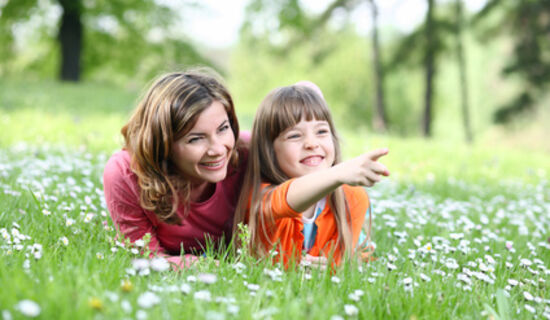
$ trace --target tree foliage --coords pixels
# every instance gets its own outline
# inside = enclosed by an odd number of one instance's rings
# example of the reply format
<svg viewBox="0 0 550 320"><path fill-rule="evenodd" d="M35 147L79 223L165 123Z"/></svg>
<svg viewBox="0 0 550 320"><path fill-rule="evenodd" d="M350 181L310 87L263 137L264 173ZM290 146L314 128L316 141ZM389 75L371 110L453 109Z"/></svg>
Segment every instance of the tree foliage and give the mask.
<svg viewBox="0 0 550 320"><path fill-rule="evenodd" d="M513 43L513 54L509 56L502 72L504 76L518 76L523 81L523 88L512 101L500 107L494 114L494 122L499 123L509 122L518 115L530 111L534 111L537 106L537 102L542 96L550 84L550 43L548 39L550 28L550 0L537 1L529 0L514 1L490 0L475 17L475 22L483 31L483 35L486 39L501 35L511 36Z"/></svg>
<svg viewBox="0 0 550 320"><path fill-rule="evenodd" d="M1 60L0 75L14 72L16 68L33 69L32 66L52 63L52 53L62 58L58 44L63 28L62 18L68 4L76 6L83 29L81 49L82 72L84 76L106 78L149 78L161 70L176 65L199 63L209 64L181 33L173 32L172 28L177 17L176 11L156 0L73 0L69 1L59 0L7 0L0 8L0 39L3 43L0 53ZM19 26L26 28L26 32L34 35L23 48L17 45L16 33ZM38 47L45 48L21 63L21 56ZM57 63L62 68L63 61ZM44 73L50 73L50 68ZM56 21L51 21L54 16Z"/></svg>
<svg viewBox="0 0 550 320"><path fill-rule="evenodd" d="M296 0L273 1L253 0L247 8L246 19L242 29L242 34L251 46L256 45L264 39L268 39L266 44L278 55L284 56L306 45L311 54L312 65L316 67L320 66L326 58L334 55L338 50L337 46L342 45L340 41L327 42L320 39L333 31L326 27L337 11L348 13L356 8L360 2L355 0L335 0L329 3L323 11L315 15L308 14L303 2ZM375 22L372 44L373 48L373 73L376 84L374 96L377 100L373 104L372 123L375 130L383 132L387 130L388 122L385 109L382 59L377 26ZM375 21L377 16L377 7L375 1L371 0L369 4L371 9L371 18ZM363 99L360 106L354 102L352 105L358 105L358 109L363 109L369 104L365 104ZM359 66L368 70L369 63L365 56L365 63ZM343 29L349 26L344 23L341 27ZM362 91L367 91L365 86ZM362 82L367 80L362 78Z"/></svg>

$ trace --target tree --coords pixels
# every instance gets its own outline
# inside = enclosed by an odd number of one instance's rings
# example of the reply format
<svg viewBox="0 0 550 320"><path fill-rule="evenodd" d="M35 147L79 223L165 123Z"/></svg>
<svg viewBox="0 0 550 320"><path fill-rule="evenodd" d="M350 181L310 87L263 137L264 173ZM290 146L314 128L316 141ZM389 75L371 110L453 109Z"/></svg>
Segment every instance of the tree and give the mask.
<svg viewBox="0 0 550 320"><path fill-rule="evenodd" d="M460 79L461 104L462 108L463 123L466 141L471 144L473 140L469 109L469 103L468 84L466 70L466 58L462 36L462 31L464 27L463 10L463 5L462 0L456 0L455 7L456 5L456 32L457 44L456 48Z"/></svg>
<svg viewBox="0 0 550 320"><path fill-rule="evenodd" d="M426 83L425 92L425 105L422 124L423 133L425 137L431 137L431 130L433 102L433 86L435 75L435 56L436 52L435 43L436 40L434 35L435 31L434 22L434 0L428 0L428 10L426 15L425 28L425 35L426 49L424 61L425 69L425 79Z"/></svg>
<svg viewBox="0 0 550 320"><path fill-rule="evenodd" d="M63 10L59 29L58 38L61 49L61 62L60 79L67 81L78 81L80 77L80 69L82 42L82 38L83 28L81 20L82 5L80 0L58 0Z"/></svg>
<svg viewBox="0 0 550 320"><path fill-rule="evenodd" d="M119 77L123 75L136 78L136 73L140 73L147 78L165 68L167 63L181 64L186 62L191 63L209 63L179 34L174 34L170 30L177 16L172 9L154 0L136 0L131 2L124 0L92 0L88 1L74 0L7 0L0 7L0 40L3 40L3 48L0 52L2 60L0 71L6 72L8 65L18 54L15 44L14 27L33 19L41 23L34 26L34 31L40 34L40 41L59 44L59 76L60 80L78 81L82 74L100 74L104 77ZM61 13L55 37L40 29L46 29L51 23L44 15L53 8L59 8ZM38 64L46 60L45 55L40 55L35 58ZM161 39L154 39L153 32Z"/></svg>
<svg viewBox="0 0 550 320"><path fill-rule="evenodd" d="M451 6L436 6L436 0L427 0L428 8L424 23L415 30L401 39L391 60L390 67L395 68L406 65L410 67L422 66L425 80L424 105L422 116L422 132L425 137L431 137L431 127L434 117L434 106L433 101L436 94L435 86L437 75L437 63L447 53L453 53L457 50L459 69L461 73L460 89L462 93L463 112L465 127L469 127L469 117L466 113L467 109L467 80L465 72L466 64L461 37L463 21L459 19L455 3L454 10L449 10ZM450 43L450 39L456 39L454 47ZM462 17L462 10L459 15ZM436 12L436 7L440 9Z"/></svg>
<svg viewBox="0 0 550 320"><path fill-rule="evenodd" d="M387 119L385 110L384 87L384 72L382 63L378 32L378 8L375 0L368 0L371 6L372 32L372 44L374 72L376 88L376 110L375 115L373 118L373 126L376 131L383 132L387 131Z"/></svg>
<svg viewBox="0 0 550 320"><path fill-rule="evenodd" d="M550 1L546 0L540 1L512 1L490 0L476 16L474 22L484 33L483 38L493 38L497 35L505 35L511 37L514 43L513 54L509 58L502 72L504 76L518 75L523 81L523 88L512 101L500 107L494 114L494 122L499 123L510 122L518 115L536 110L538 100L545 94L550 83L550 61L548 57L550 53L550 44L548 40L548 30L550 30Z"/></svg>
<svg viewBox="0 0 550 320"><path fill-rule="evenodd" d="M310 42L322 33L327 24L336 11L341 10L349 12L356 8L360 1L356 0L334 0L317 16L308 15L299 0L268 1L264 0L254 0L248 5L244 23L242 28L244 37L253 42L263 38L277 36L273 42L276 51L283 56L291 50L295 50L306 42ZM373 126L375 130L382 132L387 130L388 122L385 111L384 94L384 73L376 23L374 23L372 42L374 73L374 77L376 85L376 101L373 113ZM318 63L329 55L333 47L316 47L313 59ZM369 0L371 7L372 18L376 21L377 11L375 0ZM261 34L254 36L254 29L259 29L256 21L262 21L264 30ZM274 17L278 18L275 21L268 21ZM275 26L270 28L268 25Z"/></svg>

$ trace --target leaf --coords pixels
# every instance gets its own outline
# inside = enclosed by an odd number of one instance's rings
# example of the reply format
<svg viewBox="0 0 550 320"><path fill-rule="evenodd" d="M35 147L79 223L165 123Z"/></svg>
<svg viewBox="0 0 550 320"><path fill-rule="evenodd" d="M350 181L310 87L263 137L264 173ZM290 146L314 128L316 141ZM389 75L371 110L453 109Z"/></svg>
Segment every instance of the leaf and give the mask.
<svg viewBox="0 0 550 320"><path fill-rule="evenodd" d="M511 313L510 306L507 298L505 294L503 289L498 289L496 295L497 301L497 305L500 316L499 318L502 320L510 320L509 316Z"/></svg>

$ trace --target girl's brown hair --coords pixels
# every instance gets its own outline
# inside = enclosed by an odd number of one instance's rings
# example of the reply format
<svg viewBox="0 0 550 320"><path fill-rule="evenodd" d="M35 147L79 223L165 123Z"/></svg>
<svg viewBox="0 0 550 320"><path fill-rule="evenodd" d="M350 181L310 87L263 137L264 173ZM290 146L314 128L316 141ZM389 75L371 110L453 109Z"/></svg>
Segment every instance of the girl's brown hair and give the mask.
<svg viewBox="0 0 550 320"><path fill-rule="evenodd" d="M253 124L248 166L235 218L235 225L247 219L251 237L249 245L252 253L258 256L265 256L274 245L270 240L269 231L275 223L268 200L263 206L262 199L276 186L291 178L282 171L277 162L274 149L274 140L285 130L296 125L302 120L316 120L327 121L330 127L335 151L335 161L333 165L341 161L341 154L340 145L326 101L313 90L305 86L295 85L275 89L269 93L259 106ZM328 203L334 214L338 230L338 245L343 253L350 254L352 247L352 238L349 211L342 187L339 187L328 196ZM270 183L273 187L261 188L261 183ZM267 241L270 246L264 246L262 240ZM250 203L250 209L247 217L247 209Z"/></svg>
<svg viewBox="0 0 550 320"><path fill-rule="evenodd" d="M176 213L179 205L183 204L187 207L189 203L190 183L178 174L175 166L171 159L173 143L189 132L195 124L200 114L215 101L219 101L225 108L236 142L239 135L239 127L232 99L228 91L216 73L209 69L197 69L184 72L177 72L165 74L155 80L139 103L128 122L121 130L125 140L125 147L131 155L131 162L132 170L136 174L140 190L140 205L145 209L155 212L160 221L172 224L180 224L182 218ZM234 149L230 162L235 166L237 159L237 153Z"/></svg>

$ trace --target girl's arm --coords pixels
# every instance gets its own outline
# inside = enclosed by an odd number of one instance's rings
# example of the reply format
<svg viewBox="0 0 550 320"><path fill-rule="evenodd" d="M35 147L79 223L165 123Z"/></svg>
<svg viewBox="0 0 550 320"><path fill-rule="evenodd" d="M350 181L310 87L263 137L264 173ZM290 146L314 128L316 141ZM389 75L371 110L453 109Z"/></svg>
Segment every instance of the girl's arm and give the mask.
<svg viewBox="0 0 550 320"><path fill-rule="evenodd" d="M297 212L303 212L324 197L340 186L344 184L355 186L364 186L369 187L380 181L381 175L388 176L389 172L385 166L376 160L388 153L388 149L384 148L371 151L327 169L318 171L295 179L289 187L286 197L289 206Z"/></svg>

